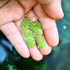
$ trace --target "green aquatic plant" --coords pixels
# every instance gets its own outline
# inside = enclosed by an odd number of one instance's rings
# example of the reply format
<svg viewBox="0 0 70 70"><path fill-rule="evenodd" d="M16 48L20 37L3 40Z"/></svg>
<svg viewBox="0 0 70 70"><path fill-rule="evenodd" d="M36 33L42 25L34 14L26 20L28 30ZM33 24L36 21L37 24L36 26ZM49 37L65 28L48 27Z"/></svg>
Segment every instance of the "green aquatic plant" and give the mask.
<svg viewBox="0 0 70 70"><path fill-rule="evenodd" d="M30 21L26 18L24 19L23 19L20 26L23 30L27 30L29 27L29 25Z"/></svg>
<svg viewBox="0 0 70 70"><path fill-rule="evenodd" d="M37 30L38 32L38 28L35 23L30 23L30 28L31 30L36 32Z"/></svg>
<svg viewBox="0 0 70 70"><path fill-rule="evenodd" d="M13 67L14 66L10 65L8 70L16 70L18 69L13 69Z"/></svg>
<svg viewBox="0 0 70 70"><path fill-rule="evenodd" d="M13 70L13 67L10 65L8 70Z"/></svg>
<svg viewBox="0 0 70 70"><path fill-rule="evenodd" d="M34 48L35 44L34 41L36 41L31 38L28 38L26 41L27 46L30 48Z"/></svg>
<svg viewBox="0 0 70 70"><path fill-rule="evenodd" d="M37 32L40 27L41 29L41 23L37 22L35 23L30 23L30 29L36 32Z"/></svg>
<svg viewBox="0 0 70 70"><path fill-rule="evenodd" d="M31 37L35 37L35 33L32 33L32 31L26 32L28 31L23 31L23 36L27 38Z"/></svg>
<svg viewBox="0 0 70 70"><path fill-rule="evenodd" d="M42 49L43 47L44 49L45 45L44 39L40 38L42 39L40 39L37 41L38 45L38 48Z"/></svg>
<svg viewBox="0 0 70 70"><path fill-rule="evenodd" d="M40 22L36 22L36 24L37 28L41 28L41 23Z"/></svg>
<svg viewBox="0 0 70 70"><path fill-rule="evenodd" d="M42 34L39 30L40 27L41 29L41 23L39 22L34 23L30 23L30 21L26 18L24 18L21 23L20 27L21 27L22 30L23 28L23 36L28 39L26 41L28 47L30 48L34 48L35 44L34 41L36 40L31 39L34 38L38 39L38 48L42 48L46 46L45 45L44 39L40 39L39 38L43 35ZM32 31L27 31L29 29ZM39 42L40 42L40 43L39 44ZM30 38L30 37L31 37L31 38Z"/></svg>
<svg viewBox="0 0 70 70"><path fill-rule="evenodd" d="M41 38L39 37L43 34L38 30L39 31L35 32L35 37L36 39Z"/></svg>
<svg viewBox="0 0 70 70"><path fill-rule="evenodd" d="M21 23L22 24L26 23L27 24L31 23L30 22L27 18L24 18Z"/></svg>
<svg viewBox="0 0 70 70"><path fill-rule="evenodd" d="M23 30L27 30L29 27L29 25L25 24L24 25L20 25L20 26Z"/></svg>
<svg viewBox="0 0 70 70"><path fill-rule="evenodd" d="M23 36L27 38L30 37L32 37L32 31L26 32L28 31L23 31Z"/></svg>

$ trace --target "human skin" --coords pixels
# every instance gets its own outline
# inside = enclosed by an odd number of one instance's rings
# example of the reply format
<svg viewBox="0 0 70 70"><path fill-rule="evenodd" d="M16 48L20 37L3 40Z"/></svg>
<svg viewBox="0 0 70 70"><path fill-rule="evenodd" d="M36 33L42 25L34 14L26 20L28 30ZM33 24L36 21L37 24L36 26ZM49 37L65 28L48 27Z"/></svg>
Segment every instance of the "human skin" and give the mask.
<svg viewBox="0 0 70 70"><path fill-rule="evenodd" d="M31 1L27 0L26 1L24 0L21 1L21 0L16 1L18 0L12 0L10 1L5 5L0 8L0 29L6 36L18 52L21 56L27 58L31 55L34 60L38 60L37 61L42 59L43 57L43 55L48 55L51 51L51 46L56 46L58 44L59 40L58 33L55 21L54 19L61 19L64 15L61 8L61 1L59 0L37 0L39 1L35 0L29 0ZM42 49L38 49L36 44L35 47L36 48L32 48L28 49L27 45L25 44L25 40L23 36L22 38L22 29L19 27L23 18L24 13L27 13L26 17L31 21L35 22L38 21L36 17L36 15L41 23L42 27L42 29L39 30L43 33L44 31L44 35L43 38L44 38L46 43L46 47ZM43 32L42 30L43 29Z"/></svg>
<svg viewBox="0 0 70 70"><path fill-rule="evenodd" d="M4 5L8 3L8 0L0 0L0 8L4 6Z"/></svg>

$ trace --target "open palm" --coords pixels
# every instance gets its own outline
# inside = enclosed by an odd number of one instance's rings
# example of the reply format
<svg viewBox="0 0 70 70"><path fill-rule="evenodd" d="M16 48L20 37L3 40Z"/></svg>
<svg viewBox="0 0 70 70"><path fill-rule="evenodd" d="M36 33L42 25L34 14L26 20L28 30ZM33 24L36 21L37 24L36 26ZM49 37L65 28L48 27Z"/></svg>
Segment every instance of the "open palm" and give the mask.
<svg viewBox="0 0 70 70"><path fill-rule="evenodd" d="M58 19L63 17L63 14L58 6L59 3L58 0L52 0L54 1L50 3L51 2L45 2L47 3L49 4L45 4L41 1L43 0L39 1L41 3L37 3L39 2L35 0L30 1L32 0L25 0L27 1L23 0L22 1L20 0L16 1L16 0L13 1L11 1L7 2L7 4L3 6L0 10L0 28L1 30L6 36L13 45L20 55L26 58L27 58L31 55L34 60L41 60L43 56L44 55L48 55L51 51L51 46L55 46L57 45L59 40L58 35L58 34L54 18L58 18ZM25 42L26 39L23 37L22 36L22 29L19 27L23 18L24 18L23 15L24 17L24 13L26 13L26 17L32 22L35 22L40 21L42 25L42 30L40 27L40 30L43 35L44 32L44 35L40 38L43 38L45 41L46 45L47 46L42 49L38 49L36 44L35 47L36 48L30 48L29 50ZM59 13L59 15L56 11L57 10L52 9L51 10L51 6L53 9L53 7L58 10L60 10ZM57 3L57 4L55 7L54 4ZM37 18L38 16L38 20Z"/></svg>

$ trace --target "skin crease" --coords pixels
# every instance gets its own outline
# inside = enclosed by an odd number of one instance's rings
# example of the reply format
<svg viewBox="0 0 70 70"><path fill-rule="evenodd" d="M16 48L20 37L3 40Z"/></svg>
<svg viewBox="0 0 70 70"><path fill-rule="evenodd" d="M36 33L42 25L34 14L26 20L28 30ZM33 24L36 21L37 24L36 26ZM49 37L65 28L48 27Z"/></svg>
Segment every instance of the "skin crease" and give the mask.
<svg viewBox="0 0 70 70"><path fill-rule="evenodd" d="M24 7L25 11L25 13L29 12L31 10L33 6L34 6L39 2L36 0L18 0L23 7Z"/></svg>
<svg viewBox="0 0 70 70"><path fill-rule="evenodd" d="M22 16L23 18L24 11L23 7L16 1L9 1L11 2L7 2L9 3L7 4L3 7L0 9L0 25L2 25L8 22L15 21L19 20Z"/></svg>
<svg viewBox="0 0 70 70"><path fill-rule="evenodd" d="M58 33L54 19L57 18L55 19L59 19L63 17L63 12L61 8L61 0L43 0L45 1L41 0L32 0L25 2L27 1L23 0L21 3L21 0L11 0L11 1L7 3L7 4L0 8L0 28L1 30L6 36L16 49L21 56L27 58L31 55L33 59L38 61L42 59L43 57L43 55L47 55L51 52L51 48L48 47L54 46L56 46L58 43L59 42ZM20 24L23 17L24 13L27 13L26 17L32 21L36 22L37 20L36 16L38 17L40 22L41 22L44 33L47 46L47 47L46 47L42 49L38 49L37 46L34 48L28 49L28 47L26 45L24 40L22 36L22 32L20 28L19 27ZM31 12L30 10L33 8L33 9ZM39 2L42 4L37 3ZM27 4L28 6L25 5ZM48 51L47 49L48 48Z"/></svg>
<svg viewBox="0 0 70 70"><path fill-rule="evenodd" d="M42 49L39 49L42 55L47 55L51 52L52 48L48 45L44 37L44 36L39 37L42 38L45 40L46 45L47 46ZM37 20L35 15L33 11L32 9L27 15L26 17L28 17L26 18L33 22L38 22L38 20ZM43 34L43 33L42 29L39 29L42 34ZM34 19L33 20L33 18L34 18ZM46 53L46 51L47 51L47 52Z"/></svg>
<svg viewBox="0 0 70 70"><path fill-rule="evenodd" d="M4 6L8 1L9 0L0 0L0 8Z"/></svg>
<svg viewBox="0 0 70 70"><path fill-rule="evenodd" d="M60 19L64 16L61 6L61 0L38 0L42 5L45 12L52 18ZM57 13L58 10L59 13ZM55 11L55 9L56 9L56 10ZM55 13L55 14L54 15L54 13ZM60 16L60 14L61 14L61 15Z"/></svg>
<svg viewBox="0 0 70 70"><path fill-rule="evenodd" d="M51 18L47 15L46 14L43 10L41 6L41 4L37 4L34 8L34 10L36 14L39 18L39 20L41 23L44 33L46 39L48 44L51 46L56 46L57 45L59 41L58 32L56 27L55 20ZM39 10L39 11L36 10L40 9Z"/></svg>
<svg viewBox="0 0 70 70"><path fill-rule="evenodd" d="M38 51L37 46L35 42L35 47L34 48L30 48L29 50L31 55L34 60L38 60L37 61L42 59L43 57L39 50ZM20 21L15 22L17 26L23 35L23 29L20 28L20 25L22 20L18 20ZM27 40L24 36L23 38L25 42ZM31 31L29 29L26 31ZM33 40L35 39L33 38L32 38ZM23 19L23 18L22 17L22 19Z"/></svg>

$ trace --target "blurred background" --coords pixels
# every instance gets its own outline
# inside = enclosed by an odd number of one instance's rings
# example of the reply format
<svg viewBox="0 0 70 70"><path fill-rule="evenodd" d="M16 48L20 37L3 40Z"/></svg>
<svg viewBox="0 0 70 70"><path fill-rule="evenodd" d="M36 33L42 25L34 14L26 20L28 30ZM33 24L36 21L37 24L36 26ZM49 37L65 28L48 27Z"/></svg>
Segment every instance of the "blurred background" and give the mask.
<svg viewBox="0 0 70 70"><path fill-rule="evenodd" d="M40 61L36 61L31 58L31 57L26 59L21 57L17 52L12 45L3 34L0 30L0 70L70 70L70 0L62 0L62 6L65 16L64 14L64 18L58 20L56 19L55 18L59 34L59 38L60 40L58 46L54 47L53 47L52 51L49 55L42 57L44 58ZM58 10L57 12L59 13Z"/></svg>

